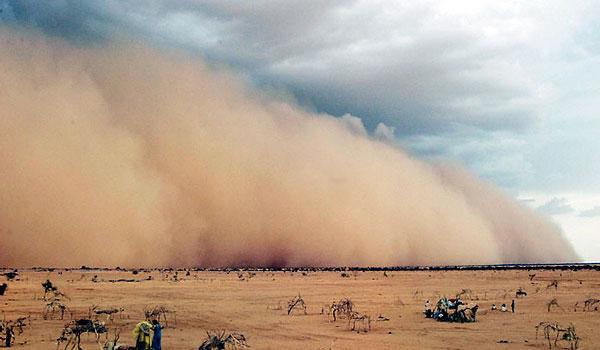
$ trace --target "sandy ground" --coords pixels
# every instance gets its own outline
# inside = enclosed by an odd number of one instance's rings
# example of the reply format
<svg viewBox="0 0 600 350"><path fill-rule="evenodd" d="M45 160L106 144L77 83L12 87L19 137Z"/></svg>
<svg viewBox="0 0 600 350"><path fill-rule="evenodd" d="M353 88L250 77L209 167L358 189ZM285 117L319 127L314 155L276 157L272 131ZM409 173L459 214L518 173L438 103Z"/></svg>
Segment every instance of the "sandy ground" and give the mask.
<svg viewBox="0 0 600 350"><path fill-rule="evenodd" d="M574 312L574 304L590 297L600 298L600 271L441 271L387 272L387 277L381 272L349 272L349 277L342 277L339 272L311 272L306 275L300 272L257 272L255 277L240 279L236 273L212 272L179 272L179 281L172 281L173 271L167 275L161 271L144 272L134 275L127 271L56 271L50 272L21 271L18 281L10 281L6 294L0 298L1 309L7 320L31 314L32 323L17 339L17 349L56 349L56 340L69 317L64 320L43 320L42 282L48 278L72 299L65 303L72 309L74 318L87 317L89 306L124 307L123 316L107 323L111 327L122 327L121 341L132 344L131 329L142 318L144 308L161 305L176 311L176 323L173 318L163 333L163 349L197 349L207 330L216 329L236 330L245 334L252 349L546 349L545 344L535 340L535 325L542 321L556 321L562 324L573 323L581 338L580 349L600 349L600 312ZM481 307L477 322L461 324L441 323L422 317L423 304L428 298L434 303L440 295L452 296L464 288L472 290L472 297ZM349 331L346 321L331 322L321 313L323 306L343 297L348 297L354 302L355 310L369 314L373 319L371 332ZM489 311L492 304L510 304L518 287L523 287L530 295L517 299L516 314ZM307 314L299 313L288 316L285 309L288 300L300 293L307 304ZM110 283L106 280L122 278L143 279L152 275L151 281ZM85 350L99 348L93 337L83 336ZM555 297L561 307L548 312L547 303ZM545 287L554 279L559 280L558 289ZM376 321L379 315L386 317L390 321ZM95 274L100 282L91 282ZM529 273L536 276L530 282Z"/></svg>

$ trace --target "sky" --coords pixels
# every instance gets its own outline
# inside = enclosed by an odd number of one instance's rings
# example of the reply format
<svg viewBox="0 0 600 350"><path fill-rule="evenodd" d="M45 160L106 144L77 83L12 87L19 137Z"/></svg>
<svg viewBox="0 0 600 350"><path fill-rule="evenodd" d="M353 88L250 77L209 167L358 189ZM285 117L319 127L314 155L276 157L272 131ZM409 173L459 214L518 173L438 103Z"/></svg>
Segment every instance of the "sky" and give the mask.
<svg viewBox="0 0 600 350"><path fill-rule="evenodd" d="M359 117L369 132L397 143L416 157L434 162L460 163L483 178L496 184L522 202L557 222L585 261L600 261L600 73L600 7L596 1L422 1L415 2L359 1L255 1L244 3L232 1L16 1L0 0L0 23L14 28L32 28L81 46L92 46L113 40L134 40L161 48L183 50L215 66L234 70L256 87L295 101L306 110L344 117Z"/></svg>

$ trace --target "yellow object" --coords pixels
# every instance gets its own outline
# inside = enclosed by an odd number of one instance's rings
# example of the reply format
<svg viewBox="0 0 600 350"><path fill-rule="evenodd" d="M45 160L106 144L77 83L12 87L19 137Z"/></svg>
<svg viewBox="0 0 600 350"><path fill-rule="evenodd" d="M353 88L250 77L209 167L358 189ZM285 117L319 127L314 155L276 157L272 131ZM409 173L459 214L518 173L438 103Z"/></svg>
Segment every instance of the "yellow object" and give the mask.
<svg viewBox="0 0 600 350"><path fill-rule="evenodd" d="M145 343L144 344L144 349L151 350L153 331L153 326L150 322L146 321L142 321L137 324L133 330L133 334L134 340L137 347L138 341Z"/></svg>

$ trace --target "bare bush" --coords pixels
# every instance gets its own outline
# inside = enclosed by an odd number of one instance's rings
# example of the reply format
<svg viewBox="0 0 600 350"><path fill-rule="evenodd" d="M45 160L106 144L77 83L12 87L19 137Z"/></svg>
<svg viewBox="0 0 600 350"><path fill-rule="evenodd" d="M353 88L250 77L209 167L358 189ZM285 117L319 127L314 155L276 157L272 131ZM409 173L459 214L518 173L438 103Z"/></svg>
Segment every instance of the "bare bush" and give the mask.
<svg viewBox="0 0 600 350"><path fill-rule="evenodd" d="M335 301L329 306L329 310L328 314L332 316L334 323L338 317L344 318L348 318L350 314L353 310L353 302L348 298L343 298L336 302Z"/></svg>
<svg viewBox="0 0 600 350"><path fill-rule="evenodd" d="M568 343L571 350L574 350L578 348L580 338L578 336L574 325L570 324L566 327L560 325L556 322L548 322L540 322L536 327L536 341L538 338L538 334L541 329L544 335L544 339L548 342L548 348L551 349L553 345L556 348L559 341L564 341Z"/></svg>
<svg viewBox="0 0 600 350"><path fill-rule="evenodd" d="M299 293L297 296L288 301L288 302L287 314L290 315L295 309L299 309L303 310L304 314L307 314L307 308L305 303L302 297L301 297Z"/></svg>
<svg viewBox="0 0 600 350"><path fill-rule="evenodd" d="M527 292L521 287L519 287L516 291L515 293L515 297L518 298L527 296Z"/></svg>
<svg viewBox="0 0 600 350"><path fill-rule="evenodd" d="M102 347L100 340L100 334L106 333L107 330L103 323L87 319L79 319L81 320L72 321L64 327L58 339L57 337L57 350L63 342L66 342L64 349L75 349L81 350L81 335L85 333L93 333L99 346Z"/></svg>
<svg viewBox="0 0 600 350"><path fill-rule="evenodd" d="M244 349L250 347L247 343L246 337L242 333L236 332L228 333L223 330L218 331L207 331L207 337L202 343L197 350L214 350L229 349L233 350Z"/></svg>
<svg viewBox="0 0 600 350"><path fill-rule="evenodd" d="M371 321L370 316L354 311L352 311L348 316L348 326L349 328L351 324L352 325L350 329L353 331L356 330L360 332L360 331L361 330L356 328L357 322L359 323L359 326L362 326L362 331L366 332L371 330Z"/></svg>
<svg viewBox="0 0 600 350"><path fill-rule="evenodd" d="M100 308L96 305L92 305L90 308L90 318L92 313L94 313L97 317L101 315L106 315L106 321L113 321L114 319L114 315L118 314L121 315L121 314L124 310L124 308Z"/></svg>
<svg viewBox="0 0 600 350"><path fill-rule="evenodd" d="M144 312L146 319L156 319L160 322L164 324L165 327L169 327L167 315L171 315L174 322L176 325L176 311L171 310L166 307L162 305L158 305L151 309L145 309Z"/></svg>
<svg viewBox="0 0 600 350"><path fill-rule="evenodd" d="M565 310L558 304L558 302L556 298L555 298L551 300L547 303L547 308L548 312L550 312L552 307L555 307L563 311Z"/></svg>
<svg viewBox="0 0 600 350"><path fill-rule="evenodd" d="M556 291L558 289L559 281L557 280L553 280L546 286L546 290L551 288L554 287Z"/></svg>
<svg viewBox="0 0 600 350"><path fill-rule="evenodd" d="M68 312L72 319L72 313L69 307L65 304L59 300L55 299L48 302L45 306L43 312L43 319L45 320L50 319L54 319L55 315L60 315L60 320L64 320L64 315Z"/></svg>

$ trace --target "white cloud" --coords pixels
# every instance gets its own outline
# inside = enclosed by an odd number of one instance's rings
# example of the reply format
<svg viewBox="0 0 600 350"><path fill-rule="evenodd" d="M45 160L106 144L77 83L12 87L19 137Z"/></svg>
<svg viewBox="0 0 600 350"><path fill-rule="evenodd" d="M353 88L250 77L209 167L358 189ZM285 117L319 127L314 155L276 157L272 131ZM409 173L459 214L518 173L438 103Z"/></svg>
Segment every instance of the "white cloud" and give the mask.
<svg viewBox="0 0 600 350"><path fill-rule="evenodd" d="M597 203L600 203L600 193L589 193L565 192L555 193L552 195L536 192L521 193L522 203L530 207L535 208L551 202L558 207L566 206L566 212L559 215L553 215L552 218L563 230L568 240L572 242L577 251L585 261L600 262L600 216L582 216L581 214L589 210L593 212L597 207Z"/></svg>
<svg viewBox="0 0 600 350"><path fill-rule="evenodd" d="M559 215L571 213L575 211L566 198L553 198L541 206L536 208L537 211L550 215L554 216L555 215Z"/></svg>
<svg viewBox="0 0 600 350"><path fill-rule="evenodd" d="M582 210L579 214L579 216L583 217L587 217L591 218L596 217L600 217L600 206L596 206L590 209L584 210Z"/></svg>
<svg viewBox="0 0 600 350"><path fill-rule="evenodd" d="M377 138L382 139L380 140L390 141L390 142L395 140L395 127L390 127L386 125L382 122L380 122L374 131L374 136Z"/></svg>

